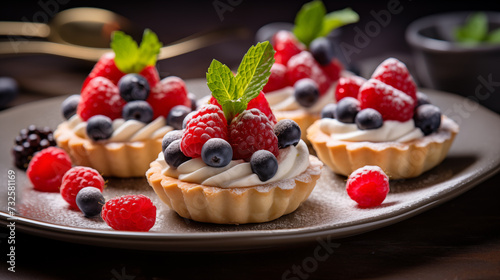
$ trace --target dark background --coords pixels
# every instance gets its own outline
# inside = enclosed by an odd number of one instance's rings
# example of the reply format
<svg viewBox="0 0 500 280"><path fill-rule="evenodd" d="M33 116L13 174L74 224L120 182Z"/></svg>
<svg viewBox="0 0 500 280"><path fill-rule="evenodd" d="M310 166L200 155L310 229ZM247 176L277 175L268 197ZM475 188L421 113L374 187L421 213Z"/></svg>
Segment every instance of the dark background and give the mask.
<svg viewBox="0 0 500 280"><path fill-rule="evenodd" d="M358 236L338 240L340 247L312 273L306 279L500 279L500 224L498 200L500 176L498 174L467 193L443 205L410 219L388 227ZM261 251L204 253L146 252L88 246L60 242L17 232L17 273L6 273L5 252L5 239L1 238L0 279L260 279L282 279L282 274L312 254L317 244L299 244L285 248ZM293 22L295 14L305 1L231 1L237 4L232 11L225 11L222 22L214 7L214 1L146 1L118 2L69 0L67 4L58 4L59 10L83 6L99 7L111 10L126 17L136 24L138 30L149 28L156 32L162 42L166 44L197 32L208 31L220 27L243 26L249 29L251 35L245 39L233 40L157 63L161 76L176 75L184 79L203 78L210 62L214 57L233 68L254 40L253 35L264 24L280 21ZM20 82L20 94L10 107L56 95L78 93L81 83L94 64L73 59L44 55L0 56L0 76L12 76ZM405 26L419 17L440 12L460 10L499 10L495 1L418 1L400 0L402 12L391 17L390 23L357 54L352 55L352 64L368 74L371 66L390 56L396 56L412 67L411 52L404 38ZM374 20L373 14L386 9L389 1L324 1L328 11L350 7L360 14L360 22L343 28L341 41L353 45L356 27L363 30L367 23ZM41 3L50 3L49 1L4 1L0 10L0 20L32 21L35 14L42 9ZM2 227L0 234L7 234Z"/></svg>

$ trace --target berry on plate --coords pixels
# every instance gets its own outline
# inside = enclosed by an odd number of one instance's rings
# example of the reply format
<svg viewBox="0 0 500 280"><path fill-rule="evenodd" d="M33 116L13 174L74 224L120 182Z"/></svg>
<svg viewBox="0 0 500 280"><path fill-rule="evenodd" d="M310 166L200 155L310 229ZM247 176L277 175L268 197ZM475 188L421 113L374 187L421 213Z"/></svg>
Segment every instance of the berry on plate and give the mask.
<svg viewBox="0 0 500 280"><path fill-rule="evenodd" d="M83 212L86 217L92 217L96 216L100 214L105 203L105 200L103 196L101 191L97 188L93 187L85 187L80 190L76 196L76 203L79 209Z"/></svg>
<svg viewBox="0 0 500 280"><path fill-rule="evenodd" d="M74 209L78 209L78 204L77 206L76 199L77 195L81 189L88 187L92 187L97 189L102 193L105 183L103 178L98 171L94 169L89 167L79 166L75 166L67 171L63 176L61 185L60 189L60 193L64 200Z"/></svg>
<svg viewBox="0 0 500 280"><path fill-rule="evenodd" d="M411 97L415 101L417 101L417 90L416 85L413 78L409 72L405 64L395 58L389 58L384 61L377 67L373 73L371 78L378 80L399 90L405 93Z"/></svg>
<svg viewBox="0 0 500 280"><path fill-rule="evenodd" d="M124 99L121 97L117 86L108 79L104 77L96 77L90 81L81 94L81 101L78 105L77 110L78 115L82 118L83 121L87 121L91 117L95 115L105 115L113 120L121 117L123 107L126 103Z"/></svg>
<svg viewBox="0 0 500 280"><path fill-rule="evenodd" d="M360 109L372 108L381 113L384 120L394 120L402 122L410 120L413 116L414 108L416 103L412 97L401 91L376 79L371 79L364 83L359 92L358 99L360 102Z"/></svg>
<svg viewBox="0 0 500 280"><path fill-rule="evenodd" d="M389 191L389 178L380 167L367 165L356 170L350 174L347 180L346 191L350 198L358 203L359 207L363 208L367 208L379 206L385 199Z"/></svg>
<svg viewBox="0 0 500 280"><path fill-rule="evenodd" d="M102 210L101 215L104 221L112 228L116 230L131 231L149 231L154 226L156 219L156 207L148 197L138 194L140 195L129 195L113 198L107 201Z"/></svg>
<svg viewBox="0 0 500 280"><path fill-rule="evenodd" d="M343 77L339 78L338 84L337 84L335 92L335 98L337 102L338 102L345 97L350 97L357 98L358 96L359 91L360 87L367 81L362 77L352 75L354 76Z"/></svg>
<svg viewBox="0 0 500 280"><path fill-rule="evenodd" d="M259 150L268 150L277 157L279 153L278 144L278 140L274 132L273 123L259 110L254 108L252 109L246 110L233 119L229 127L229 137L231 145L233 149L233 159L243 159L248 162L253 153Z"/></svg>
<svg viewBox="0 0 500 280"><path fill-rule="evenodd" d="M222 110L217 105L206 105L193 115L187 123L180 145L182 152L188 157L197 157L201 156L201 151L204 143L211 138L217 138L228 139L227 121Z"/></svg>
<svg viewBox="0 0 500 280"><path fill-rule="evenodd" d="M23 170L26 170L30 161L35 153L51 146L56 146L56 142L54 138L53 133L51 129L47 127L42 128L38 128L34 125L31 125L26 128L21 130L18 136L15 137L15 145L12 150L14 158L14 162L15 166Z"/></svg>
<svg viewBox="0 0 500 280"><path fill-rule="evenodd" d="M48 192L58 192L64 175L72 166L71 160L68 154L62 149L55 147L49 147L36 153L30 162L27 169L27 175L36 190Z"/></svg>

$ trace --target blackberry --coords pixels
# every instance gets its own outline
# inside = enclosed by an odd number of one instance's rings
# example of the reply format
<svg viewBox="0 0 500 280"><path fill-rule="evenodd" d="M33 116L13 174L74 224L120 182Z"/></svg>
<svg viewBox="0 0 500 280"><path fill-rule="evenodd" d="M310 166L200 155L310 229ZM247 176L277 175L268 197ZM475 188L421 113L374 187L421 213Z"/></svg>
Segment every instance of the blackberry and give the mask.
<svg viewBox="0 0 500 280"><path fill-rule="evenodd" d="M56 146L56 142L53 136L52 130L48 127L39 128L34 125L31 125L26 128L21 130L18 136L15 137L15 144L12 150L14 161L15 166L20 169L26 170L31 159L35 153L41 150L51 146Z"/></svg>

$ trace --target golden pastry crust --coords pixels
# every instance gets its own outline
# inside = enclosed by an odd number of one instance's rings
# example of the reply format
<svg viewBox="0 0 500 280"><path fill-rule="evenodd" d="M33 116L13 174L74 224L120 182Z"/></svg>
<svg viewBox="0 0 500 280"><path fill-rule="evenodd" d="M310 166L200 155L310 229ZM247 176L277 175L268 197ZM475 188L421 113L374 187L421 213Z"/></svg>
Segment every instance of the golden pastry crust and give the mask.
<svg viewBox="0 0 500 280"><path fill-rule="evenodd" d="M267 222L278 218L294 211L308 198L320 176L323 164L314 156L310 156L310 165L303 173L292 179L288 179L260 186L233 188L220 188L185 182L162 174L161 165L155 161L151 162L150 168L146 173L147 180L162 201L182 217L201 222L224 224L238 224Z"/></svg>
<svg viewBox="0 0 500 280"><path fill-rule="evenodd" d="M278 121L286 119L290 119L296 122L299 126L301 130L301 139L309 145L309 141L307 138L307 129L316 121L320 119L320 114L312 114L300 109L297 110L287 111L273 111L273 115L274 114Z"/></svg>
<svg viewBox="0 0 500 280"><path fill-rule="evenodd" d="M142 177L149 167L149 163L155 159L161 150L161 144L162 138L143 140L145 141L127 142L95 143L88 139L82 138L76 135L65 122L60 124L54 132L54 137L58 146L64 149L71 157L73 164L92 167L97 170L104 176L111 176L124 178L135 177Z"/></svg>
<svg viewBox="0 0 500 280"><path fill-rule="evenodd" d="M376 165L382 168L391 179L399 179L416 177L434 167L443 161L447 154L459 130L458 124L443 115L440 129L436 132L427 136L404 143L392 142L354 142L334 140L328 135L322 132L319 127L319 121L316 121L308 130L308 138L320 160L324 162L335 173L348 176L357 169L366 165Z"/></svg>

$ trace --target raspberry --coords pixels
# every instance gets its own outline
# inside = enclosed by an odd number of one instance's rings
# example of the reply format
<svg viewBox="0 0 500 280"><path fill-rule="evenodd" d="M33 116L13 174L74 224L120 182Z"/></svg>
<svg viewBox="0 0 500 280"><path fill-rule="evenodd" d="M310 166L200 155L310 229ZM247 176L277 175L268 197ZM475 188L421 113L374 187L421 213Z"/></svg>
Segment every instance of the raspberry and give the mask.
<svg viewBox="0 0 500 280"><path fill-rule="evenodd" d="M337 81L340 77L341 72L343 69L344 68L341 62L336 58L334 58L328 64L323 66L323 64L321 67L325 74L333 81Z"/></svg>
<svg viewBox="0 0 500 280"><path fill-rule="evenodd" d="M405 93L410 96L417 102L417 90L416 85L405 64L398 60L394 58L388 58L379 65L373 73L371 78L379 80Z"/></svg>
<svg viewBox="0 0 500 280"><path fill-rule="evenodd" d="M306 51L302 51L302 52L292 57L288 62L287 67L287 71L286 75L288 80L291 85L293 85L299 80L305 78L309 78L313 80L317 83L320 94L324 94L328 90L331 85L331 80L323 71L320 66L314 58L311 53Z"/></svg>
<svg viewBox="0 0 500 280"><path fill-rule="evenodd" d="M223 112L217 105L206 105L193 115L187 123L183 135L181 142L181 151L188 157L200 157L203 144L211 138L221 138L226 140L228 139L227 122Z"/></svg>
<svg viewBox="0 0 500 280"><path fill-rule="evenodd" d="M248 162L254 152L260 150L267 150L274 154L277 157L279 153L277 136L275 135L272 122L259 109L254 108L252 109L246 110L232 120L229 126L230 141L229 141L233 149L233 159L243 159Z"/></svg>
<svg viewBox="0 0 500 280"><path fill-rule="evenodd" d="M153 110L153 120L160 116L167 117L171 109L172 108L177 105L191 106L191 102L188 96L188 92L185 83L181 78L174 76L169 76L171 77L164 78L153 87L151 87L151 91L146 101L150 104Z"/></svg>
<svg viewBox="0 0 500 280"><path fill-rule="evenodd" d="M62 183L60 188L60 192L63 199L69 203L72 208L78 209L76 202L76 196L80 190L86 187L94 187L98 189L102 192L105 182L103 178L98 171L90 167L76 166L67 171L64 175L62 179Z"/></svg>
<svg viewBox="0 0 500 280"><path fill-rule="evenodd" d="M286 77L286 66L282 64L276 63L275 62L271 68L271 73L268 81L266 85L264 86L263 91L266 93L274 91L285 87L289 85L288 81Z"/></svg>
<svg viewBox="0 0 500 280"><path fill-rule="evenodd" d="M103 77L96 77L90 81L84 90L81 94L81 100L77 108L77 113L85 122L91 117L95 115L105 115L113 120L121 117L122 109L126 102L120 95L119 92L118 87L108 79Z"/></svg>
<svg viewBox="0 0 500 280"><path fill-rule="evenodd" d="M286 65L290 58L304 50L305 50L305 46L297 40L295 36L290 31L280 30L272 37L273 47L275 51L275 63Z"/></svg>
<svg viewBox="0 0 500 280"><path fill-rule="evenodd" d="M83 92L87 86L90 81L97 77L104 77L110 80L113 84L117 84L121 77L126 74L120 71L116 65L114 60L115 56L114 52L110 52L102 55L99 60L95 65L85 80L83 84L81 92Z"/></svg>
<svg viewBox="0 0 500 280"><path fill-rule="evenodd" d="M72 166L71 160L68 154L60 148L54 147L49 147L36 153L28 165L27 175L36 190L48 192L58 192L62 181L63 176Z"/></svg>
<svg viewBox="0 0 500 280"><path fill-rule="evenodd" d="M277 123L277 120L275 116L272 111L263 91L261 91L258 96L250 101L247 106L247 110L250 109L254 108L258 109L265 114L272 123L275 124ZM209 100L209 104L217 105L222 111L222 108L216 99L212 96Z"/></svg>
<svg viewBox="0 0 500 280"><path fill-rule="evenodd" d="M140 195L127 195L111 199L107 201L102 210L101 215L104 221L112 228L116 230L133 231L149 231L155 223L156 219L156 207L148 197L138 194Z"/></svg>
<svg viewBox="0 0 500 280"><path fill-rule="evenodd" d="M379 166L368 166L368 165L354 171L349 177L347 181L346 190L349 197L358 203L359 207L364 208L374 207L380 205L385 199L389 190L389 178Z"/></svg>
<svg viewBox="0 0 500 280"><path fill-rule="evenodd" d="M382 116L384 120L394 120L402 122L407 121L413 117L415 102L410 96L399 90L378 80L370 79L360 88L358 98L360 102L360 109L372 108L378 111Z"/></svg>
<svg viewBox="0 0 500 280"><path fill-rule="evenodd" d="M160 79L159 74L155 66L149 65L150 66L146 66L139 74L146 78L151 89L152 88L160 81Z"/></svg>
<svg viewBox="0 0 500 280"><path fill-rule="evenodd" d="M340 78L336 87L335 94L335 98L338 103L342 98L347 97L351 97L356 98L358 97L359 89L366 81L367 80L359 76L350 76L348 77L342 77Z"/></svg>

